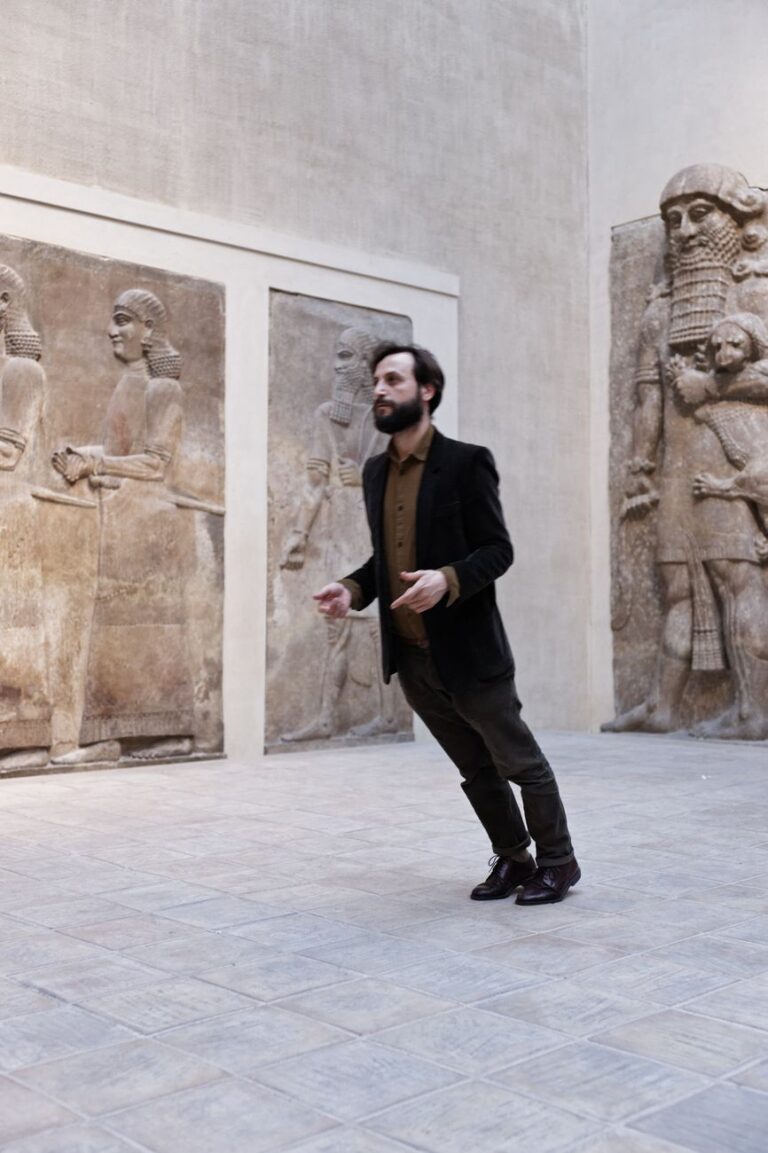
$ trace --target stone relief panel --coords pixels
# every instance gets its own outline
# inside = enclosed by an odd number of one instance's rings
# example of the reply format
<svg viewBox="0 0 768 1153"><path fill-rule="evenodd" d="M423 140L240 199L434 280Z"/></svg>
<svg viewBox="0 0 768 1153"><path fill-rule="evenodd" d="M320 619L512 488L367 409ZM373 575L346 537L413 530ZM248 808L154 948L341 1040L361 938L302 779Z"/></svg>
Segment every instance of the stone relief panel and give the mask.
<svg viewBox="0 0 768 1153"><path fill-rule="evenodd" d="M609 731L689 732L703 738L768 740L768 196L731 169L702 163L674 174L660 195L661 216L614 229L611 268L612 324L611 387L612 626L614 631L614 674L617 716L602 727Z"/></svg>
<svg viewBox="0 0 768 1153"><path fill-rule="evenodd" d="M0 774L34 768L211 755L223 750L221 659L223 583L224 383L224 293L220 285L10 237L0 237L0 631Z"/></svg>
<svg viewBox="0 0 768 1153"><path fill-rule="evenodd" d="M409 318L273 290L270 305L269 470L269 549L266 720L265 739L268 752L412 738L412 716L395 681L387 687L381 682L377 603L338 622L319 617L310 598L319 587L352 571L370 554L370 540L363 503L362 470L366 460L385 448L388 440L373 427L370 354L381 339L410 342L412 328Z"/></svg>

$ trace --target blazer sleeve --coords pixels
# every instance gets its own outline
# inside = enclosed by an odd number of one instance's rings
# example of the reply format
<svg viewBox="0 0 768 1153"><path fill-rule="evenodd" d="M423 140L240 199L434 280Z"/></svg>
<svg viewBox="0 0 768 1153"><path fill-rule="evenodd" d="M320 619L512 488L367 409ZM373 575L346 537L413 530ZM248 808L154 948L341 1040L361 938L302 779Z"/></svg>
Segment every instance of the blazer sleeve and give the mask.
<svg viewBox="0 0 768 1153"><path fill-rule="evenodd" d="M455 604L461 604L503 575L513 562L513 547L505 524L499 493L499 479L492 455L487 448L478 447L471 461L466 482L465 498L462 502L464 529L469 551L466 556L452 562L459 582L460 595Z"/></svg>

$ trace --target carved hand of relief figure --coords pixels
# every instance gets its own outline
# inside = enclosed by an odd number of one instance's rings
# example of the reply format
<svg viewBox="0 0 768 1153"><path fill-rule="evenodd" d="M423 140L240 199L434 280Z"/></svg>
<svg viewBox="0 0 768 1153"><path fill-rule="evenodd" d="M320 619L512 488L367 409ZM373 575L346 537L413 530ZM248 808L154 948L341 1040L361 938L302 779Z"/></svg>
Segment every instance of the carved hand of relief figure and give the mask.
<svg viewBox="0 0 768 1153"><path fill-rule="evenodd" d="M628 477L625 488L625 495L620 512L621 519L640 519L645 516L658 504L659 494L651 477L654 467L652 462L644 460L633 460L630 464Z"/></svg>
<svg viewBox="0 0 768 1153"><path fill-rule="evenodd" d="M759 533L754 540L755 551L760 564L763 565L768 564L768 537Z"/></svg>
<svg viewBox="0 0 768 1153"><path fill-rule="evenodd" d="M86 456L67 446L64 450L53 454L52 461L54 469L61 474L69 484L74 484L80 479L92 475L94 471L95 461L92 457Z"/></svg>
<svg viewBox="0 0 768 1153"><path fill-rule="evenodd" d="M302 530L294 529L289 534L280 563L280 567L290 570L298 570L302 568L305 562L308 533Z"/></svg>
<svg viewBox="0 0 768 1153"><path fill-rule="evenodd" d="M711 373L702 370L696 365L692 366L686 357L677 354L670 357L666 372L667 378L679 401L691 408L696 408L717 394L717 386Z"/></svg>
<svg viewBox="0 0 768 1153"><path fill-rule="evenodd" d="M346 487L358 487L362 486L362 473L358 464L354 461L347 458L339 460L339 474L342 484Z"/></svg>
<svg viewBox="0 0 768 1153"><path fill-rule="evenodd" d="M692 486L694 495L700 498L705 497L729 495L732 486L730 478L720 479L710 473L704 472L696 475L693 480Z"/></svg>

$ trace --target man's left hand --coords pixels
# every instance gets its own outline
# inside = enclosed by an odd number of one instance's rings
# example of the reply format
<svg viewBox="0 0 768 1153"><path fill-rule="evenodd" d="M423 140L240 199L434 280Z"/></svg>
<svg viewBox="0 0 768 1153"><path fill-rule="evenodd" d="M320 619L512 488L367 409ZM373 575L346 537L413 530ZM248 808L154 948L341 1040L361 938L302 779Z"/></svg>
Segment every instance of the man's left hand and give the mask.
<svg viewBox="0 0 768 1153"><path fill-rule="evenodd" d="M406 607L417 613L423 613L436 605L448 590L448 583L444 573L438 570L418 570L414 572L402 572L399 577L405 582L414 582L411 587L391 604L391 609Z"/></svg>

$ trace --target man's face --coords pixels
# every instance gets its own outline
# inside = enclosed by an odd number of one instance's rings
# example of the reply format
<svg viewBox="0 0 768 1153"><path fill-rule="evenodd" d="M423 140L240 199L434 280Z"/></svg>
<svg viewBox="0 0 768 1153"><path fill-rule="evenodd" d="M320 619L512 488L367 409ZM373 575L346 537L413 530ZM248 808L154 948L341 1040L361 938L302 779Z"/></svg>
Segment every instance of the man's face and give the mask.
<svg viewBox="0 0 768 1153"><path fill-rule="evenodd" d="M383 358L374 368L374 421L378 430L390 434L401 431L419 422L428 404L415 377L413 355L409 352L399 352Z"/></svg>
<svg viewBox="0 0 768 1153"><path fill-rule="evenodd" d="M713 362L716 370L720 372L736 373L740 371L751 357L751 339L745 331L735 324L726 322L718 325L715 329L710 339L710 347Z"/></svg>
<svg viewBox="0 0 768 1153"><path fill-rule="evenodd" d="M116 358L126 363L130 363L140 360L143 355L142 338L151 330L150 326L141 321L118 305L114 310L108 332L114 354Z"/></svg>
<svg viewBox="0 0 768 1153"><path fill-rule="evenodd" d="M740 229L734 218L713 200L703 195L678 198L665 208L664 216L673 259L683 264L694 263L712 256L725 262L735 259L739 249Z"/></svg>

